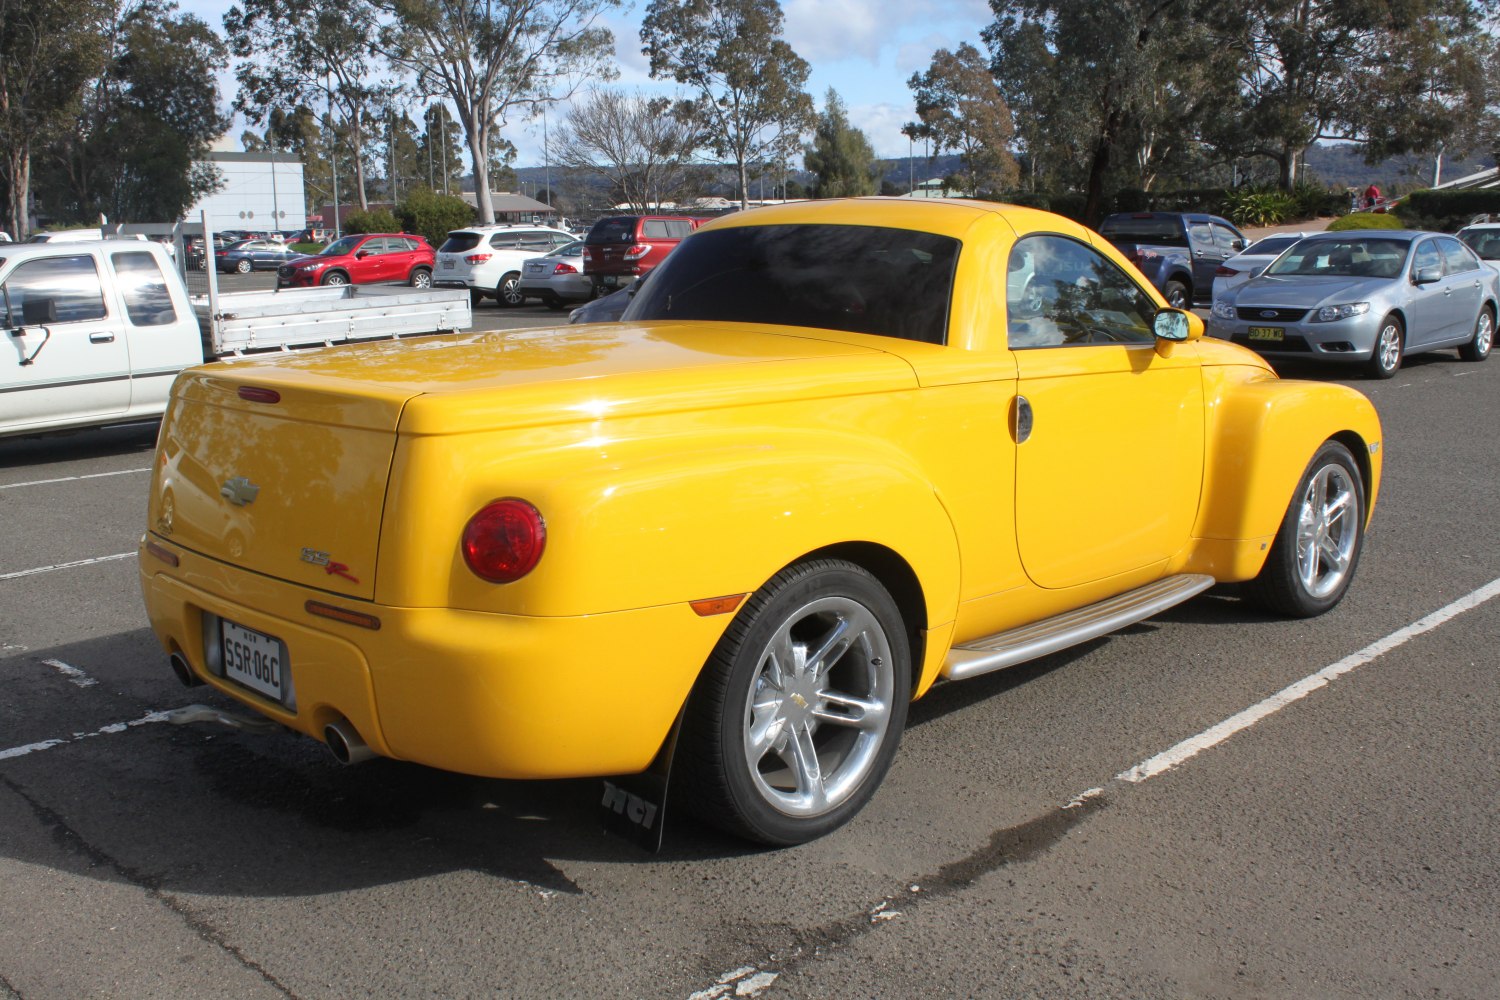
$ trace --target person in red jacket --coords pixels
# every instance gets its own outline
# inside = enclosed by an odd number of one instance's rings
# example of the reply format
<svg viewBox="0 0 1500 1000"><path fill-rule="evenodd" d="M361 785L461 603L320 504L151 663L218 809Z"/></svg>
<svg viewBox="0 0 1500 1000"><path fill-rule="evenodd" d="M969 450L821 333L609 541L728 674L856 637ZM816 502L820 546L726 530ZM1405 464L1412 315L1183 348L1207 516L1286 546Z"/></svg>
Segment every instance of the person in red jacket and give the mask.
<svg viewBox="0 0 1500 1000"><path fill-rule="evenodd" d="M1375 209L1381 200L1381 194L1380 190L1376 184L1372 183L1366 189L1364 193L1365 209L1370 210Z"/></svg>

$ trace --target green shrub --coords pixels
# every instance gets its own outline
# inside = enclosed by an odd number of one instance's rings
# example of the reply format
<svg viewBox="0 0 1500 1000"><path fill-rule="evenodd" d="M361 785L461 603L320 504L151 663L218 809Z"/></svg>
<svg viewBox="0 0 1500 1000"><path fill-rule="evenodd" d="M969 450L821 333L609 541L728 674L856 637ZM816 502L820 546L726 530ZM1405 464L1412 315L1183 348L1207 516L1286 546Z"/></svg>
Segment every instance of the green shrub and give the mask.
<svg viewBox="0 0 1500 1000"><path fill-rule="evenodd" d="M392 233L399 231L399 224L395 216L389 210L381 210L353 212L342 221L343 232L347 234Z"/></svg>
<svg viewBox="0 0 1500 1000"><path fill-rule="evenodd" d="M1051 198L1047 193L1041 192L1012 191L1004 194L999 200L1004 203L1024 207L1038 209L1046 211L1050 210Z"/></svg>
<svg viewBox="0 0 1500 1000"><path fill-rule="evenodd" d="M1272 187L1247 186L1224 192L1224 209L1228 218L1241 227L1259 227L1279 225L1293 215L1297 208L1296 200L1292 194Z"/></svg>
<svg viewBox="0 0 1500 1000"><path fill-rule="evenodd" d="M1500 213L1500 189L1470 189L1466 190L1422 190L1413 192L1402 199L1395 209L1407 228L1452 232L1470 223L1476 216Z"/></svg>
<svg viewBox="0 0 1500 1000"><path fill-rule="evenodd" d="M289 249L295 252L305 254L314 254L318 253L324 248L325 244L314 242L300 242L289 245Z"/></svg>
<svg viewBox="0 0 1500 1000"><path fill-rule="evenodd" d="M440 246L449 231L471 225L476 219L476 210L459 197L439 194L427 189L417 189L412 191L398 209L400 216L402 231L419 234L435 247Z"/></svg>
<svg viewBox="0 0 1500 1000"><path fill-rule="evenodd" d="M1337 216L1342 214L1348 209L1349 199L1347 192L1331 189L1308 183L1298 183L1291 194L1294 205L1291 218L1298 220Z"/></svg>
<svg viewBox="0 0 1500 1000"><path fill-rule="evenodd" d="M1326 227L1328 231L1343 231L1369 229L1401 229L1405 227L1399 218L1389 213L1355 212L1336 219Z"/></svg>

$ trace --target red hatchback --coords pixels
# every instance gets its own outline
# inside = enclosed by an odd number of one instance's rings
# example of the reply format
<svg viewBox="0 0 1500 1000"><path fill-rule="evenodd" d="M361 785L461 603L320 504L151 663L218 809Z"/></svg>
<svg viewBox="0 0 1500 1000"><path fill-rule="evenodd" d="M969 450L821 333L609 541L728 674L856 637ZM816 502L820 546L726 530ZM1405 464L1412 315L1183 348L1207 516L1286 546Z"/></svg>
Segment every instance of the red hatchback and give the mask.
<svg viewBox="0 0 1500 1000"><path fill-rule="evenodd" d="M378 283L399 283L419 287L429 287L436 253L423 237L410 234L365 234L346 236L330 244L317 254L289 261L278 269L277 288Z"/></svg>

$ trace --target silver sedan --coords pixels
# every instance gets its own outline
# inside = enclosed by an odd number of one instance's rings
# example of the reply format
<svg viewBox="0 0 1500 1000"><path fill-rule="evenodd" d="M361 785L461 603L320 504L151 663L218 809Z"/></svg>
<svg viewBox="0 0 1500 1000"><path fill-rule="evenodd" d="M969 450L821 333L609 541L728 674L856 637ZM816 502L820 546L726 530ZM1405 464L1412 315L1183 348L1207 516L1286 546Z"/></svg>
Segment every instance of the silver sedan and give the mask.
<svg viewBox="0 0 1500 1000"><path fill-rule="evenodd" d="M1272 359L1359 363L1375 378L1390 378L1406 354L1456 348L1465 361L1484 361L1492 347L1500 288L1500 274L1485 265L1467 246L1451 236L1416 231L1356 231L1312 235L1283 252L1262 274L1229 291L1214 302L1208 333L1240 343Z"/></svg>

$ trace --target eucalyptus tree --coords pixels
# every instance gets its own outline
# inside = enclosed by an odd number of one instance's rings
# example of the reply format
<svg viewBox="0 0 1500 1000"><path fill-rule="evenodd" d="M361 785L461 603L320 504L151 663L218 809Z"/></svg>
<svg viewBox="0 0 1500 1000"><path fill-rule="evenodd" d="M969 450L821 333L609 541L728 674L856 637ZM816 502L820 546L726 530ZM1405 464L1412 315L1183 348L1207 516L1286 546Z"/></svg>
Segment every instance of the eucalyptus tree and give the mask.
<svg viewBox="0 0 1500 1000"><path fill-rule="evenodd" d="M0 0L0 186L6 196L0 212L0 230L8 230L18 239L26 238L29 222L26 208L30 200L33 156L45 141L76 126L89 82L97 77L104 67L107 33L115 8L111 0Z"/></svg>
<svg viewBox="0 0 1500 1000"><path fill-rule="evenodd" d="M698 121L703 131L703 146L734 165L741 208L748 206L748 165L756 161L778 162L799 148L801 135L814 125L815 111L811 97L804 91L810 68L782 37L784 15L777 0L653 0L648 4L640 35L653 79L670 79L687 88L692 96L678 103L676 113L685 121Z"/></svg>
<svg viewBox="0 0 1500 1000"><path fill-rule="evenodd" d="M612 79L613 36L600 22L602 15L620 6L620 0L373 0L389 16L379 35L380 49L393 63L411 75L418 93L441 96L453 105L467 142L480 222L494 223L490 170L500 135L512 112L529 118L544 107L570 98L588 80Z"/></svg>
<svg viewBox="0 0 1500 1000"><path fill-rule="evenodd" d="M823 198L860 196L874 194L877 188L874 166L875 157L872 147L863 132L850 124L845 104L833 88L829 88L825 97L824 110L819 114L812 143L805 148L804 167L816 175L815 197Z"/></svg>
<svg viewBox="0 0 1500 1000"><path fill-rule="evenodd" d="M560 166L599 178L609 184L616 201L643 212L679 198L695 182L688 167L699 136L694 124L672 115L669 99L610 89L594 88L573 105L552 147Z"/></svg>
<svg viewBox="0 0 1500 1000"><path fill-rule="evenodd" d="M236 72L239 88L233 107L253 124L265 123L273 110L323 104L344 123L354 167L354 192L361 209L368 208L366 146L377 108L388 99L396 84L380 76L381 64L372 51L378 26L378 10L369 0L242 0L223 17L231 52L238 60Z"/></svg>
<svg viewBox="0 0 1500 1000"><path fill-rule="evenodd" d="M1016 185L1019 170L1009 148L1015 132L1012 115L981 53L973 46L963 42L953 51L938 49L927 72L912 75L908 83L914 94L917 118L902 130L909 138L929 140L935 153L951 148L958 153L963 166L958 178L960 187L973 194L992 194Z"/></svg>

